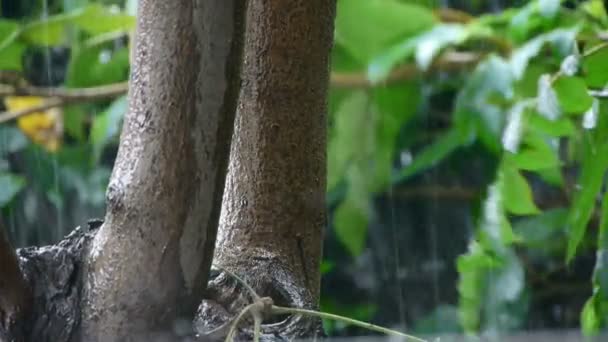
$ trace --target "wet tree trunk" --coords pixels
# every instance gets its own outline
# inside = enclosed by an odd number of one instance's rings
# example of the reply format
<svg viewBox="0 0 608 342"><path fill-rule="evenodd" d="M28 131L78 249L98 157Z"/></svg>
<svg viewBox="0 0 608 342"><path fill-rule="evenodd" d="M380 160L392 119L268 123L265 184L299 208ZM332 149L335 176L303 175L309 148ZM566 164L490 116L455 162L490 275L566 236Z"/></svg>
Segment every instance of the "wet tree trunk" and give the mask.
<svg viewBox="0 0 608 342"><path fill-rule="evenodd" d="M200 302L211 262L222 197L240 82L240 71L246 0L212 0L170 1L141 0L139 7L129 98L129 108L124 124L117 158L107 193L107 214L104 223L92 242L83 293L82 341L108 341L143 340L157 332L169 330L180 317L191 317Z"/></svg>
<svg viewBox="0 0 608 342"><path fill-rule="evenodd" d="M325 198L326 184L326 105L329 74L329 56L333 39L335 0L252 0L249 5L243 74L243 82L232 147L215 257L216 264L241 276L262 296L270 296L278 304L295 307L314 308L318 306L320 278L319 269L322 251L323 229L326 224ZM235 301L246 303L240 290L234 288L229 276L222 274L212 281L209 294L210 301L201 306L201 316L209 321L221 311L229 317L235 314ZM294 318L272 326L265 325L266 336L291 338L315 335L318 331L317 321Z"/></svg>
<svg viewBox="0 0 608 342"><path fill-rule="evenodd" d="M0 219L0 341L7 341L10 339L17 341L22 341L24 337L24 319L31 308L31 290L27 284L19 267L18 260L14 250L8 240L2 221Z"/></svg>
<svg viewBox="0 0 608 342"><path fill-rule="evenodd" d="M133 65L129 95L129 108L123 127L118 155L107 193L107 212L104 222L90 222L90 234L78 228L57 245L12 250L0 226L0 341L126 341L175 340L180 335L186 335L192 330L189 322L202 298L213 254L240 85L246 6L247 0L194 0L172 1L140 0ZM176 329L181 317L185 318L185 329Z"/></svg>

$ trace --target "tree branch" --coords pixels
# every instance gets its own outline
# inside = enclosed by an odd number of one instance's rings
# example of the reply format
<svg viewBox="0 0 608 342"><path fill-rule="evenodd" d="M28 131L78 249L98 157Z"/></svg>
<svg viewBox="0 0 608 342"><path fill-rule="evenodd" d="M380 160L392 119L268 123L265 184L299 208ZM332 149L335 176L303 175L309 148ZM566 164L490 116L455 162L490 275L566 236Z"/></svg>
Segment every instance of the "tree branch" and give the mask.
<svg viewBox="0 0 608 342"><path fill-rule="evenodd" d="M13 112L0 112L0 124L14 120L22 116L56 107L61 107L71 104L97 101L124 95L128 90L128 81L96 87L71 89L47 87L23 86L18 87L5 85L0 85L0 97L9 96L33 96L48 97L47 101L37 106ZM428 72L421 71L415 64L405 64L393 70L382 85L392 84L400 81L409 80L435 72L455 71L469 68L474 66L483 58L484 54L471 52L457 52L453 51L445 53L435 61ZM338 72L332 72L330 82L331 86L335 88L369 88L377 85L368 80L367 75L361 72L342 73Z"/></svg>
<svg viewBox="0 0 608 342"><path fill-rule="evenodd" d="M16 119L22 116L56 107L62 107L70 104L96 101L116 97L127 93L128 87L128 82L122 82L113 84L95 87L72 89L27 86L17 87L4 85L0 85L0 96L32 96L47 97L48 99L40 105L13 112L4 112L0 113L0 124Z"/></svg>

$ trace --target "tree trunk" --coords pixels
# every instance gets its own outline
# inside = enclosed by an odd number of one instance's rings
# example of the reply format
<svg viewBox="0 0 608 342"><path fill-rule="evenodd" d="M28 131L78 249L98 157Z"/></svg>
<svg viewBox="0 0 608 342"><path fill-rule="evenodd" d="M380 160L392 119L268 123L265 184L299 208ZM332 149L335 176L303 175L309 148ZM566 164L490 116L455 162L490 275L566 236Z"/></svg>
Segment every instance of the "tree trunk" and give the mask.
<svg viewBox="0 0 608 342"><path fill-rule="evenodd" d="M220 209L240 81L239 76L244 28L245 0L197 0L165 1L141 0L139 6L132 74L129 93L129 110L125 119L117 158L107 193L107 214L104 223L92 242L85 281L81 341L121 341L147 338L160 331L170 330L180 317L191 317L202 297L211 261Z"/></svg>
<svg viewBox="0 0 608 342"><path fill-rule="evenodd" d="M335 0L251 0L248 12L242 87L233 140L215 257L216 264L241 276L262 296L271 296L276 303L288 306L314 308L318 307L323 231L326 221L325 197L326 185L326 106L329 74L329 56L333 39ZM211 322L218 312L230 312L227 317L235 314L234 302L245 299L231 285L230 277L223 273L212 282L207 302L202 305L199 312L204 330L213 328ZM287 319L281 325L265 326L267 337L281 335L286 338L310 336L318 332L318 320Z"/></svg>
<svg viewBox="0 0 608 342"><path fill-rule="evenodd" d="M14 250L8 240L2 221L0 219L0 341L7 341L10 339L17 341L22 341L24 337L24 319L31 308L31 290L27 284L19 267L18 260Z"/></svg>

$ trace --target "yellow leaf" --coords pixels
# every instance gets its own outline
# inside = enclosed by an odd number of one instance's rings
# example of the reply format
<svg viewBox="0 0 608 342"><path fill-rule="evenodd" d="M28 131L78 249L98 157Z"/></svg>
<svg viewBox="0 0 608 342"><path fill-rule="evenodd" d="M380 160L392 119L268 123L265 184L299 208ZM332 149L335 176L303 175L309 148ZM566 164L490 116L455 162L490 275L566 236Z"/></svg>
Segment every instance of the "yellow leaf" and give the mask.
<svg viewBox="0 0 608 342"><path fill-rule="evenodd" d="M37 112L22 116L17 119L17 124L21 131L35 143L40 145L50 152L56 152L61 145L62 133L61 112L57 107L43 111ZM31 96L5 97L4 102L8 111L13 112L28 109L43 104L46 98Z"/></svg>

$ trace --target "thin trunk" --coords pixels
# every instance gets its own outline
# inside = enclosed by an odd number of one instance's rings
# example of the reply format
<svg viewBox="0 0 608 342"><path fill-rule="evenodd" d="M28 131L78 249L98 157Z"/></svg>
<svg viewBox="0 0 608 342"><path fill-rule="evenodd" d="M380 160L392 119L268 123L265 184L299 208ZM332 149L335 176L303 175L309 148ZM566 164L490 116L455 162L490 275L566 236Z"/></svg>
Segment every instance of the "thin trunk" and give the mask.
<svg viewBox="0 0 608 342"><path fill-rule="evenodd" d="M202 296L212 257L240 83L240 71L246 0L194 0L172 1L140 0L129 99L129 108L123 128L118 155L107 193L108 211L104 223L92 242L83 296L82 341L121 341L142 338L160 330L170 329L177 319L193 314Z"/></svg>
<svg viewBox="0 0 608 342"><path fill-rule="evenodd" d="M329 58L333 37L335 0L251 0L248 13L243 83L232 146L216 252L215 263L240 275L255 288L258 294L272 297L275 302L288 306L314 308L318 306L320 280L319 269L322 251L323 230L326 224L325 194L326 188L326 119L329 72ZM289 337L315 334L317 326L289 320L278 326L266 326L266 333L273 329ZM227 290L220 280L213 292L224 298Z"/></svg>
<svg viewBox="0 0 608 342"><path fill-rule="evenodd" d="M31 290L27 284L19 267L18 260L15 251L8 240L2 221L0 219L0 341L10 341L8 340L20 341L23 339L24 327L24 319L31 308Z"/></svg>

